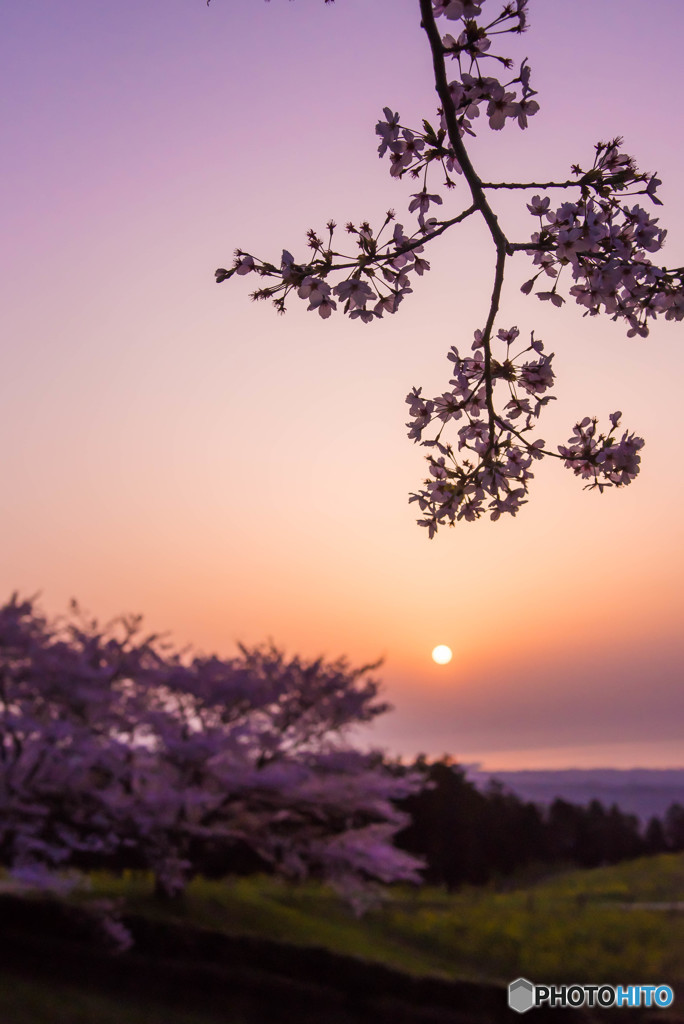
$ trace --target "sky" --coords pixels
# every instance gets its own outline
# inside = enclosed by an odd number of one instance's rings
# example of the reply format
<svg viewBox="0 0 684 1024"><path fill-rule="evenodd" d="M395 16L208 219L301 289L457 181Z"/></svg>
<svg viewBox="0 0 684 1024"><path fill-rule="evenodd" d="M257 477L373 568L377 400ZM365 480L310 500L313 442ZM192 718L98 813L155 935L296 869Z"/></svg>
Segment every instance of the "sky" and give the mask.
<svg viewBox="0 0 684 1024"><path fill-rule="evenodd" d="M362 739L409 758L419 752L497 768L684 766L681 407L683 325L659 321L647 339L627 339L623 325L521 296L519 287L531 274L523 253L509 263L498 324L535 332L556 355L557 399L543 417L541 435L551 444L564 443L578 418L622 409L626 426L646 438L641 475L627 490L589 493L554 459L538 466L529 501L514 520L460 524L429 541L406 497L425 476L422 452L406 438L406 393L415 385L434 395L447 387L449 347L467 347L486 314L494 269L485 227L471 221L431 244L431 268L394 316L368 326L340 316L324 321L295 301L284 317L248 299L251 277L214 284L213 270L230 264L235 247L275 260L284 246L303 258L306 229L405 212L412 183L393 181L377 155L376 121L386 105L415 127L437 107L417 0L211 0L26 1L0 10L0 100L3 120L2 211L0 428L2 432L0 599L37 593L47 614L63 613L72 597L101 621L133 611L181 645L232 657L239 643L274 642L289 652L366 663L382 658L383 693L395 707ZM662 261L679 267L684 253L682 98L684 7L678 0L531 1L529 33L503 42L512 57L529 59L541 109L527 130L481 131L470 154L483 180L562 180L572 164L590 165L595 141L621 135L640 166L662 178L660 218L669 233ZM520 196L495 195L496 209L510 237L523 241L535 227ZM435 644L449 644L455 655L446 667L430 661ZM455 214L467 204L462 187L450 199Z"/></svg>

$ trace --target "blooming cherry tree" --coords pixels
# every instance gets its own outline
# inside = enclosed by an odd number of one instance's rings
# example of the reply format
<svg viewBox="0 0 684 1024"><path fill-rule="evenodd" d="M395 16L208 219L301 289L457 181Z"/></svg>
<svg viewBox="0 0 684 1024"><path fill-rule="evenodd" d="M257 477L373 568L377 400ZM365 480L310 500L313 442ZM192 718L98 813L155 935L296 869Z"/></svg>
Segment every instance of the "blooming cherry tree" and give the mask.
<svg viewBox="0 0 684 1024"><path fill-rule="evenodd" d="M393 803L420 787L416 776L391 774L378 755L358 753L344 738L350 727L373 719L389 707L378 698L378 685L368 674L374 666L352 669L345 663L288 659L275 648L243 649L239 658L184 657L154 636L143 635L139 618L122 619L103 629L74 613L70 619L49 624L31 602L15 597L0 609L0 862L18 879L33 885L69 868L133 866L151 869L163 893L178 894L207 861L230 872L236 847L247 847L275 870L289 877L325 876L355 900L374 881L418 880L419 861L393 848L392 837L407 819Z"/></svg>
<svg viewBox="0 0 684 1024"><path fill-rule="evenodd" d="M515 70L511 59L492 51L498 36L526 31L528 0L515 0L497 5L496 0L417 0L431 55L439 105L434 123L424 119L420 130L403 125L399 114L386 106L376 128L379 156L389 161L390 176L417 182L407 209L413 220L406 228L391 209L373 227L370 222L345 225L351 248L341 246L335 222L307 233L309 254L298 260L286 249L278 261L267 261L238 248L232 268L216 270L216 282L251 273L261 280L251 297L271 301L282 314L291 295L307 301L307 309L326 319L338 310L366 324L396 311L430 264L423 254L431 241L474 215L484 218L493 245L494 273L490 302L467 355L455 346L448 352L451 374L443 394L428 399L415 387L408 396L410 438L428 449L429 478L411 498L422 514L418 521L432 537L440 525L517 512L526 499L534 462L552 455L597 490L628 485L638 473L643 440L621 426L621 412L609 415L610 428L601 429L596 419L585 417L575 426L567 443L548 448L537 432L542 409L552 400L553 357L533 333L521 344L519 328L499 325L499 305L507 260L519 252L531 258L535 273L520 289L560 308L571 295L588 316L605 313L625 323L628 336L647 337L650 321L659 316L678 321L684 318L684 269L656 266L650 257L661 249L666 233L635 196L659 206L657 175L641 172L619 138L597 143L589 169L574 165L567 179L547 182L483 182L471 161L467 143L481 123L498 132L515 123L522 130L539 108L526 59ZM536 223L530 238L513 242L501 229L491 197L502 188L531 193L527 208ZM465 207L445 217L447 197L469 194ZM550 196L559 191L569 197L557 205Z"/></svg>

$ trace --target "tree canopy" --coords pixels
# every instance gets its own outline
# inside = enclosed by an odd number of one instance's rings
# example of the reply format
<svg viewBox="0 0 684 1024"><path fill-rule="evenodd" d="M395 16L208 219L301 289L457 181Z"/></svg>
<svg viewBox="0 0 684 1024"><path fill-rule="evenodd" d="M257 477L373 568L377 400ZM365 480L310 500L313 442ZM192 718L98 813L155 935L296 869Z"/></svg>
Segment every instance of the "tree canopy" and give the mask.
<svg viewBox="0 0 684 1024"><path fill-rule="evenodd" d="M368 721L387 710L368 665L354 670L344 661L290 659L274 647L243 648L239 657L225 660L175 651L158 636L144 634L139 617L123 618L102 628L73 609L70 617L49 623L31 601L14 596L0 611L0 861L17 877L33 883L67 868L132 866L153 870L159 888L170 894L180 892L195 873L210 868L226 875L245 850L287 877L324 876L353 898L362 894L365 882L418 879L419 860L394 849L391 838L407 819L392 802L416 790L417 777L389 773L378 754L357 752L344 737L351 726Z"/></svg>

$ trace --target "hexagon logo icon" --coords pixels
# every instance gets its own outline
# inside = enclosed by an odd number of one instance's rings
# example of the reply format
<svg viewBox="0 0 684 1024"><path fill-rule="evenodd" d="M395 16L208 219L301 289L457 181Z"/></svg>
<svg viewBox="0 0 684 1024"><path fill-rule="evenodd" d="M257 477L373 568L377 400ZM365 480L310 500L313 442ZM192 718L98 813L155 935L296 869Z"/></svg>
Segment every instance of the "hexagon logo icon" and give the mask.
<svg viewBox="0 0 684 1024"><path fill-rule="evenodd" d="M509 984L508 991L508 1004L510 1008L519 1013L523 1013L531 1009L534 1005L534 985L528 980L523 978L519 978Z"/></svg>

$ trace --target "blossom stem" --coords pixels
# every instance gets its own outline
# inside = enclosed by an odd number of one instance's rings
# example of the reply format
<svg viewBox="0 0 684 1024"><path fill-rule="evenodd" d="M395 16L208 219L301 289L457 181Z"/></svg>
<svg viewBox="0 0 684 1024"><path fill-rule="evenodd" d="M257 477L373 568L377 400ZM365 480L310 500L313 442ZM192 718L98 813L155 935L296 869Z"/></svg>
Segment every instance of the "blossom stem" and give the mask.
<svg viewBox="0 0 684 1024"><path fill-rule="evenodd" d="M533 189L565 188L581 186L584 183L580 180L568 180L564 182L554 182L500 183L491 183L481 182L481 189L520 189L524 190Z"/></svg>
<svg viewBox="0 0 684 1024"><path fill-rule="evenodd" d="M487 320L483 333L483 343L485 354L485 365L484 369L485 383L485 391L488 413L490 446L494 447L494 432L496 417L493 402L493 387L491 345L491 336L496 316L498 312L501 292L503 282L505 261L507 253L505 246L497 244L497 254L494 283Z"/></svg>

